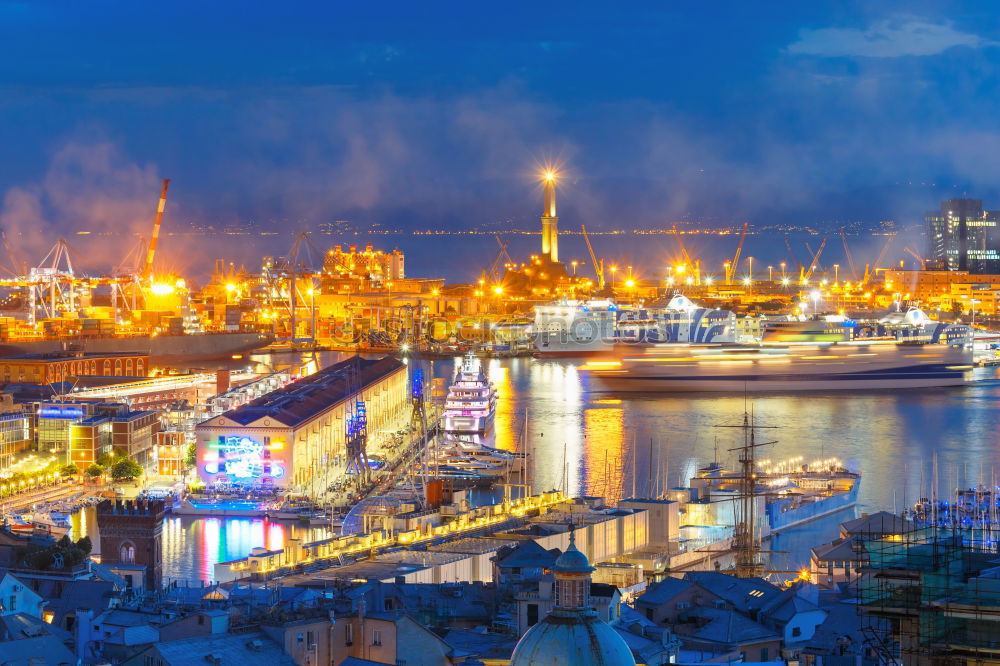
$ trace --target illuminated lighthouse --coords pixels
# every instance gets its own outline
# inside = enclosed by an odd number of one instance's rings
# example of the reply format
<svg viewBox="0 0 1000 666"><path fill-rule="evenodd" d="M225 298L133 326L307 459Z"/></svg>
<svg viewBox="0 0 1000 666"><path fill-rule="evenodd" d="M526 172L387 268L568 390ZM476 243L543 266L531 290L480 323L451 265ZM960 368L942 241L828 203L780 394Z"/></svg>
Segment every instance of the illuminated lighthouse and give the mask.
<svg viewBox="0 0 1000 666"><path fill-rule="evenodd" d="M543 213L541 217L542 229L542 255L547 257L551 262L558 262L558 218L556 212L556 174L548 169L543 175L543 184L544 206Z"/></svg>

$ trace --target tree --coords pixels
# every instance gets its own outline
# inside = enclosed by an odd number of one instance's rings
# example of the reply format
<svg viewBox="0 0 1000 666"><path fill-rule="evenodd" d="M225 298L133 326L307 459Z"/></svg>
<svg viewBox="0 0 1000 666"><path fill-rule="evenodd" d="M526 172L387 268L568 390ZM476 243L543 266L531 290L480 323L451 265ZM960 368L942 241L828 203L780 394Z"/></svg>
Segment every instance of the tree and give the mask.
<svg viewBox="0 0 1000 666"><path fill-rule="evenodd" d="M190 468L196 466L197 462L197 448L196 443L192 442L187 448L186 453L184 459L184 463L186 467Z"/></svg>
<svg viewBox="0 0 1000 666"><path fill-rule="evenodd" d="M143 468L137 462L123 458L115 462L111 467L111 476L114 481L125 481L134 479L143 475Z"/></svg>
<svg viewBox="0 0 1000 666"><path fill-rule="evenodd" d="M80 470L74 463L70 463L70 464L63 466L60 471L61 476L71 476L79 474Z"/></svg>
<svg viewBox="0 0 1000 666"><path fill-rule="evenodd" d="M104 468L96 463L93 463L87 467L84 472L88 476L94 478L98 477L104 472Z"/></svg>
<svg viewBox="0 0 1000 666"><path fill-rule="evenodd" d="M84 536L76 542L76 546L85 556L89 556L92 550L92 542L89 536Z"/></svg>

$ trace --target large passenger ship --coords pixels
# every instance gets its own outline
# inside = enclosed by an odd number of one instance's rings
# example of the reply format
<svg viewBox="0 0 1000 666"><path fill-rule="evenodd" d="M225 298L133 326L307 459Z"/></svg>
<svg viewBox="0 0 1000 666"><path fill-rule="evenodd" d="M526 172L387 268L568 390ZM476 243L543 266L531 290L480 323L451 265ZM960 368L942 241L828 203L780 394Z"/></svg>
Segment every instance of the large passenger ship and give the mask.
<svg viewBox="0 0 1000 666"><path fill-rule="evenodd" d="M610 301L569 301L535 307L533 334L536 355L543 357L582 357L610 351L615 344L638 344L662 342L695 343L713 343L736 342L736 316L732 311L700 307L684 296L679 294L672 297L667 306L638 308L622 307Z"/></svg>
<svg viewBox="0 0 1000 666"><path fill-rule="evenodd" d="M444 431L451 433L484 433L492 424L495 416L496 404L496 392L492 383L485 374L482 364L473 351L465 356L447 395L443 420Z"/></svg>
<svg viewBox="0 0 1000 666"><path fill-rule="evenodd" d="M599 391L682 392L716 392L886 389L958 386L970 380L973 367L971 351L965 348L940 344L917 344L880 341L871 343L843 342L827 344L736 346L647 345L639 347L617 348L614 354L588 362L582 367L593 379L590 389Z"/></svg>

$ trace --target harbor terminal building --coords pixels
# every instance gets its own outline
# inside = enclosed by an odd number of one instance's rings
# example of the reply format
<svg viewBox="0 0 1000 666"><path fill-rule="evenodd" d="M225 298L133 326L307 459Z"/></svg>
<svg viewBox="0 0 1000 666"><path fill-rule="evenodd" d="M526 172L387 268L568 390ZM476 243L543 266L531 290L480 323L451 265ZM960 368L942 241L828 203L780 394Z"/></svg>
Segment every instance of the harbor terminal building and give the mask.
<svg viewBox="0 0 1000 666"><path fill-rule="evenodd" d="M196 425L198 475L207 484L223 482L252 486L267 486L284 489L304 489L333 480L347 470L347 431L355 432L362 419L370 437L378 437L380 431L392 426L410 406L406 366L393 356L370 360L354 356L264 395L239 407Z"/></svg>

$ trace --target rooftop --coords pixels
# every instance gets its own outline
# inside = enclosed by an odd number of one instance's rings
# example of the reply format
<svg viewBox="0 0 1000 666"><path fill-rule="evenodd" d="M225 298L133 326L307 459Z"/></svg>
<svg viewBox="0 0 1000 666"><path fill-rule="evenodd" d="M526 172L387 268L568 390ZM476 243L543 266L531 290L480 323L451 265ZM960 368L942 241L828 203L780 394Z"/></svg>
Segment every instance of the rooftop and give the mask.
<svg viewBox="0 0 1000 666"><path fill-rule="evenodd" d="M392 357L371 360L354 356L264 395L238 408L224 413L223 417L245 426L264 417L269 417L287 426L294 428L387 376L391 373L404 367L402 362Z"/></svg>
<svg viewBox="0 0 1000 666"><path fill-rule="evenodd" d="M260 632L242 634L216 634L187 639L159 643L153 647L162 657L164 661L172 666L204 666L210 658L215 657L214 663L223 666L294 666L294 660L283 652L279 646L264 634Z"/></svg>

